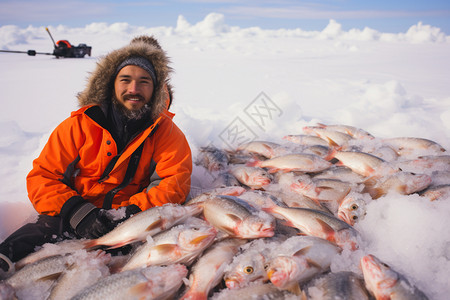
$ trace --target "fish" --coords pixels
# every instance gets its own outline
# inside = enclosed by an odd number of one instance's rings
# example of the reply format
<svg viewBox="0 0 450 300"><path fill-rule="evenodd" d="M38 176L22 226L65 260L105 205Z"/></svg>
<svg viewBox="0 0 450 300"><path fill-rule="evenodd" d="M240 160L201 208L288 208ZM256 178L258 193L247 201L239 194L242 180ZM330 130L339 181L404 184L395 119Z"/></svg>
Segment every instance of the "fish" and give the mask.
<svg viewBox="0 0 450 300"><path fill-rule="evenodd" d="M366 214L366 203L373 199L368 199L363 194L353 191L344 198L339 207L337 213L337 217L352 226L356 224L356 222L364 218Z"/></svg>
<svg viewBox="0 0 450 300"><path fill-rule="evenodd" d="M241 186L240 182L231 173L227 171L224 171L214 175L214 179L211 185L212 187L217 188L221 188L233 186Z"/></svg>
<svg viewBox="0 0 450 300"><path fill-rule="evenodd" d="M327 146L330 144L325 140L321 138L321 137L302 134L298 135L287 135L282 138L284 140L290 141L290 142L306 146L313 146L317 145L322 146Z"/></svg>
<svg viewBox="0 0 450 300"><path fill-rule="evenodd" d="M396 271L383 262L378 258L371 254L369 254L362 257L360 261L360 265L362 270L366 287L369 292L378 300L384 300L388 299L393 300L425 300L429 298L426 295L401 274Z"/></svg>
<svg viewBox="0 0 450 300"><path fill-rule="evenodd" d="M188 269L183 264L172 264L165 266L153 266L126 271L108 276L103 278L96 283L87 288L72 298L74 300L107 299L115 299L119 300L128 299L172 299L183 283L183 279L187 277Z"/></svg>
<svg viewBox="0 0 450 300"><path fill-rule="evenodd" d="M213 172L223 170L227 168L229 160L229 156L227 152L212 145L200 148L197 156L194 162L197 166L198 165L205 167L209 172Z"/></svg>
<svg viewBox="0 0 450 300"><path fill-rule="evenodd" d="M186 203L188 205L193 205L197 203L201 203L210 198L213 198L219 195L235 196L239 196L246 192L246 189L240 186L226 186L228 187L215 188L201 194L193 198L189 199Z"/></svg>
<svg viewBox="0 0 450 300"><path fill-rule="evenodd" d="M189 278L189 288L184 293L180 300L186 300L193 299L198 300L202 299L207 300L208 295L213 288L219 284L223 277L226 268L231 262L236 253L239 251L240 246L247 242L241 239L226 239L212 245L197 261L192 268Z"/></svg>
<svg viewBox="0 0 450 300"><path fill-rule="evenodd" d="M328 270L334 257L341 252L341 249L335 245L321 238L308 236L296 236L288 239L277 247L272 251L273 255L267 264L266 271L270 281L278 288L298 292L298 285L304 283L319 274Z"/></svg>
<svg viewBox="0 0 450 300"><path fill-rule="evenodd" d="M338 166L334 165L328 169L321 172L313 175L313 178L318 179L338 179L347 182L357 184L361 183L366 180L366 177L355 172L350 168L343 166Z"/></svg>
<svg viewBox="0 0 450 300"><path fill-rule="evenodd" d="M403 195L407 195L421 191L425 189L430 185L432 180L430 176L425 174L417 174L409 172L400 171L385 177L374 179L376 178L370 178L364 182L364 186L363 192L369 193L373 199L377 199L391 192L396 192Z"/></svg>
<svg viewBox="0 0 450 300"><path fill-rule="evenodd" d="M272 142L262 141L252 141L250 142L244 143L239 145L236 150L241 152L254 154L262 156L266 158L271 158L275 156L276 150L280 145L276 143Z"/></svg>
<svg viewBox="0 0 450 300"><path fill-rule="evenodd" d="M447 151L443 146L431 140L423 138L411 137L396 137L394 138L386 138L382 140L383 143L392 146L397 152L401 156L407 156L413 154L418 151L424 151L427 153L434 155L440 155Z"/></svg>
<svg viewBox="0 0 450 300"><path fill-rule="evenodd" d="M268 185L272 182L272 176L267 172L263 169L258 167L251 167L243 165L235 165L229 168L229 172L241 183L253 189L261 189Z"/></svg>
<svg viewBox="0 0 450 300"><path fill-rule="evenodd" d="M317 126L307 126L303 127L303 132L311 135L315 135L327 141L329 146L335 148L344 149L348 147L349 143L353 140L352 136L346 133Z"/></svg>
<svg viewBox="0 0 450 300"><path fill-rule="evenodd" d="M425 156L420 156L414 159L409 160L399 161L396 163L396 167L404 171L408 172L417 173L421 173L431 175L432 172L441 171L448 171L450 168L450 155L435 155L437 156L430 155Z"/></svg>
<svg viewBox="0 0 450 300"><path fill-rule="evenodd" d="M331 210L336 212L340 204L345 197L349 194L352 189L352 185L350 183L342 181L338 179L313 179L306 177L298 176L293 182L290 186L291 190L304 195L312 199L317 201L325 206Z"/></svg>
<svg viewBox="0 0 450 300"><path fill-rule="evenodd" d="M284 290L280 290L272 284L261 284L252 284L239 289L224 289L219 292L214 294L211 298L213 300L227 300L231 299L248 300L283 300L281 299L290 300L298 299L298 297L294 294Z"/></svg>
<svg viewBox="0 0 450 300"><path fill-rule="evenodd" d="M247 239L252 238L271 237L274 235L275 223L274 217L269 214L259 211L238 197L226 196L219 196L210 198L203 202L198 204L203 207L203 215L206 221L216 228L226 233L232 237Z"/></svg>
<svg viewBox="0 0 450 300"><path fill-rule="evenodd" d="M241 247L246 249L241 253L235 256L227 271L225 273L223 278L228 289L239 289L254 283L264 283L269 281L265 268L266 264L270 257L270 249L281 242L274 241L268 241L261 239L256 239Z"/></svg>
<svg viewBox="0 0 450 300"><path fill-rule="evenodd" d="M270 173L274 173L279 171L288 172L294 171L303 172L319 172L329 168L333 165L326 160L317 155L311 154L289 154L276 157L263 161L256 159L246 164L249 166L255 166L263 168L268 168Z"/></svg>
<svg viewBox="0 0 450 300"><path fill-rule="evenodd" d="M430 174L432 181L430 185L430 187L431 187L450 184L450 170L446 171L434 171Z"/></svg>
<svg viewBox="0 0 450 300"><path fill-rule="evenodd" d="M194 206L185 206L171 203L167 203L162 206L156 206L141 212L124 221L111 231L103 236L86 242L85 246L87 249L94 248L98 246L109 246L109 248L116 248L139 241L144 241L148 236L152 236L182 222L190 217L201 213L201 208Z"/></svg>
<svg viewBox="0 0 450 300"><path fill-rule="evenodd" d="M36 251L28 255L22 259L16 262L15 265L16 270L18 270L29 264L31 264L47 257L58 255L62 255L69 254L73 253L86 247L86 240L65 240L60 242L54 243L46 243L40 248Z"/></svg>
<svg viewBox="0 0 450 300"><path fill-rule="evenodd" d="M378 157L368 153L356 151L338 151L334 150L336 151L332 151L327 159L330 160L333 158L338 159L339 161L338 165L343 165L349 168L354 172L363 176L368 177L375 176L379 177L388 175L399 171L399 168L389 163Z"/></svg>
<svg viewBox="0 0 450 300"><path fill-rule="evenodd" d="M338 245L343 248L350 248L352 251L358 248L359 233L351 226L345 222L329 214L316 210L304 208L290 207L283 207L276 205L269 208L264 208L264 210L272 214L276 217L285 220L286 225L296 228L306 235L322 238Z"/></svg>
<svg viewBox="0 0 450 300"><path fill-rule="evenodd" d="M17 299L15 296L15 292L14 288L10 285L6 283L0 281L0 299L3 300L13 300Z"/></svg>
<svg viewBox="0 0 450 300"><path fill-rule="evenodd" d="M303 289L309 300L334 300L338 299L347 300L369 300L369 294L365 287L363 278L357 274L352 272L343 271L335 273L329 272L314 279L306 285Z"/></svg>
<svg viewBox="0 0 450 300"><path fill-rule="evenodd" d="M19 290L30 285L32 285L38 282L43 282L45 281L51 283L60 277L64 271L70 267L73 263L69 261L70 255L55 255L46 257L35 262L25 266L21 269L14 273L10 277L5 280L5 283L11 285L15 290Z"/></svg>
<svg viewBox="0 0 450 300"><path fill-rule="evenodd" d="M348 125L337 124L333 125L327 125L322 123L318 123L317 126L325 129L332 130L344 133L349 135L354 138L359 139L367 139L371 140L375 138L373 135L363 129Z"/></svg>
<svg viewBox="0 0 450 300"><path fill-rule="evenodd" d="M443 184L445 185L440 185L432 187L429 188L423 191L420 195L427 198L431 201L434 201L440 199L450 199L450 184Z"/></svg>
<svg viewBox="0 0 450 300"><path fill-rule="evenodd" d="M66 300L70 299L81 291L102 278L110 275L109 264L111 260L111 255L99 250L91 252L87 252L79 251L70 258L69 262L73 261L73 265L69 268L65 270L62 274L52 286L50 294L46 300Z"/></svg>
<svg viewBox="0 0 450 300"><path fill-rule="evenodd" d="M217 234L217 230L206 222L198 218L191 217L182 224L176 226L155 236L152 240L146 242L137 249L126 263L120 270L121 272L137 268L148 266L181 263L189 265L208 247L212 244Z"/></svg>

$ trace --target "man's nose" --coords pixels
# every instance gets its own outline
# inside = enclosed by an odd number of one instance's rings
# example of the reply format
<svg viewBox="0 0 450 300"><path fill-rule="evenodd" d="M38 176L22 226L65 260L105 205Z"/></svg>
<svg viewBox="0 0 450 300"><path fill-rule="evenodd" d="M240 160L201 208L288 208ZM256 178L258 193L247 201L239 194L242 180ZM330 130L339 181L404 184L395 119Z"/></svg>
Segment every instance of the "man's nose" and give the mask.
<svg viewBox="0 0 450 300"><path fill-rule="evenodd" d="M138 89L138 85L136 81L131 81L129 85L128 86L128 92L133 94L137 93Z"/></svg>

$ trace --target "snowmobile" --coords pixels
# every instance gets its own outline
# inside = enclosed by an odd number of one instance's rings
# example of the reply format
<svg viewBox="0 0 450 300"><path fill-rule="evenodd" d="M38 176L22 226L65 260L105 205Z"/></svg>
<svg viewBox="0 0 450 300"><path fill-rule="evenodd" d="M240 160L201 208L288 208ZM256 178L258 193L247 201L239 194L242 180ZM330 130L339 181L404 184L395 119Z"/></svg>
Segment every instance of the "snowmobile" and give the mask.
<svg viewBox="0 0 450 300"><path fill-rule="evenodd" d="M57 40L56 44L48 28L46 29L54 45L53 53L37 52L34 50L23 51L5 50L0 50L0 52L17 53L25 53L30 56L34 56L37 54L49 55L53 55L57 58L63 57L70 58L82 58L86 55L91 56L92 47L85 44L80 44L77 46L72 45L68 40Z"/></svg>

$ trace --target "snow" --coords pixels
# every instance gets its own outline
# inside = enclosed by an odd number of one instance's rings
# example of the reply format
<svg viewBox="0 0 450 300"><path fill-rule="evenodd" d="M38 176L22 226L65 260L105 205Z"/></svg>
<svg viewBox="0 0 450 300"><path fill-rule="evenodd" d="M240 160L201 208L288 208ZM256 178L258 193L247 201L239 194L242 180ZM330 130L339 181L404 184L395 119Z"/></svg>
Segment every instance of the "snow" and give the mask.
<svg viewBox="0 0 450 300"><path fill-rule="evenodd" d="M301 127L318 123L351 125L363 129L380 138L407 136L427 138L450 150L450 38L437 28L421 23L413 24L407 32L385 33L368 28L344 30L334 19L321 31L307 31L300 29L265 30L257 27L245 28L228 26L223 15L212 13L195 25L180 15L174 27L138 27L125 23L91 23L82 28L70 28L62 25L49 28L55 39L67 39L73 44L85 43L93 47L93 56L82 59L56 59L52 56L0 53L0 95L3 105L0 115L0 179L0 242L25 223L37 217L27 197L25 178L51 131L77 107L76 94L82 90L98 58L112 50L125 45L136 35L153 34L171 58L173 69L172 82L175 88L173 110L176 114L174 120L185 133L195 156L199 147L213 144L218 147L231 148L248 138L278 142L287 134L302 134ZM445 299L450 291L450 237L449 228L450 198L429 202L417 195L403 196L390 194L368 204L368 215L355 227L363 234L366 245L355 255L344 251L331 267L335 270L343 269L366 252L376 255L416 284L432 299ZM44 27L21 28L13 25L0 26L0 49L25 51L31 49L41 52L52 52L52 44ZM204 172L196 170L193 176L193 190L201 193ZM236 129L244 129L243 136L232 136ZM256 108L265 113L265 119L254 112Z"/></svg>

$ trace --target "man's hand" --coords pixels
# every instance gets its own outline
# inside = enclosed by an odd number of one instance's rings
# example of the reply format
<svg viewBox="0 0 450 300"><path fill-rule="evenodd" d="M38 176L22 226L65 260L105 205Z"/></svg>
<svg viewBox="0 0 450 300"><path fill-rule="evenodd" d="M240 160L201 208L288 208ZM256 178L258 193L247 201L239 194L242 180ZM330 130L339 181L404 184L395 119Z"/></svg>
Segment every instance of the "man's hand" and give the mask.
<svg viewBox="0 0 450 300"><path fill-rule="evenodd" d="M84 217L74 229L77 235L84 238L91 239L99 238L109 232L115 227L116 223L109 219L103 209L95 208L89 214Z"/></svg>
<svg viewBox="0 0 450 300"><path fill-rule="evenodd" d="M100 237L109 232L118 224L108 217L106 210L98 208L91 203L79 196L75 196L66 201L66 202L63 206L60 214L64 224L72 229L79 237L93 239Z"/></svg>

